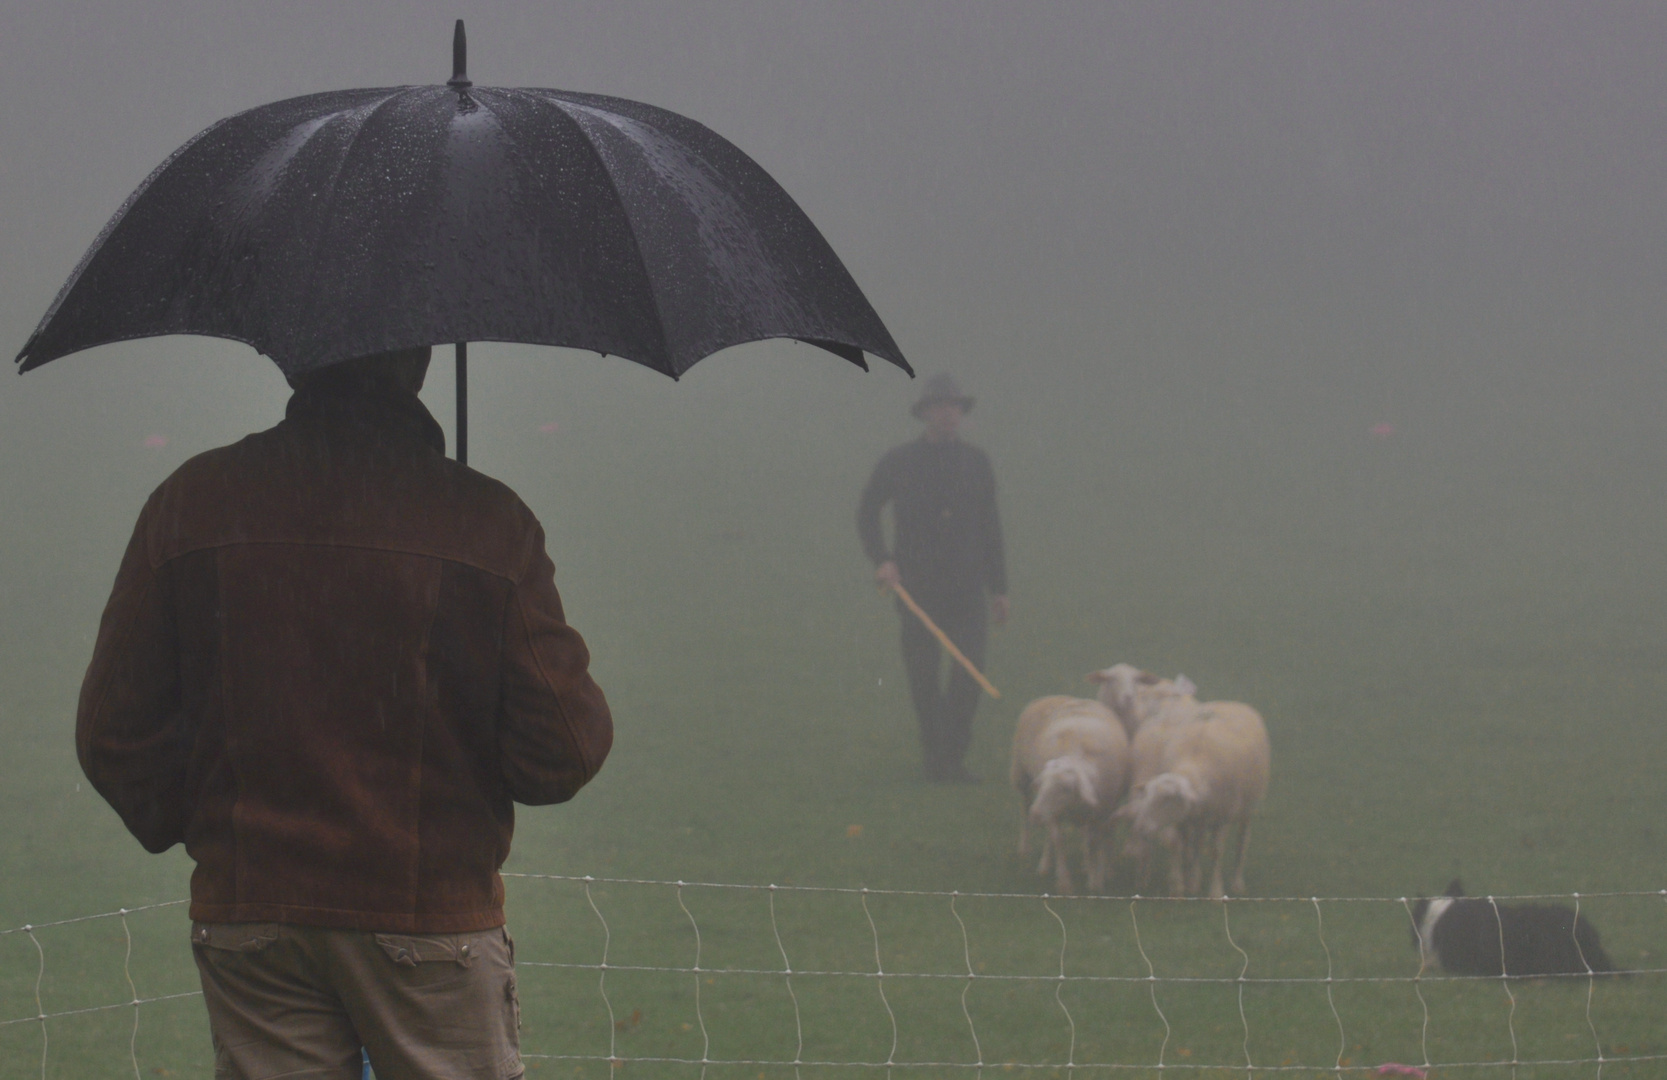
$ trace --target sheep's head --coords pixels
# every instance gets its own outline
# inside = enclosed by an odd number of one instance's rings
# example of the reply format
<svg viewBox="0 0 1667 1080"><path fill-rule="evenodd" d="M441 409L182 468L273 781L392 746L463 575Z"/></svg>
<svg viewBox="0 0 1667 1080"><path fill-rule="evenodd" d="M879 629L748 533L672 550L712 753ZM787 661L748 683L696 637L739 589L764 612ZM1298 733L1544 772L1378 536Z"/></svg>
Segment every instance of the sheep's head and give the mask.
<svg viewBox="0 0 1667 1080"><path fill-rule="evenodd" d="M1097 699L1114 712L1131 738L1146 723L1178 703L1195 704L1196 685L1188 678L1180 674L1172 681L1125 663L1121 663L1089 674L1087 678L1098 685Z"/></svg>
<svg viewBox="0 0 1667 1080"><path fill-rule="evenodd" d="M1034 784L1035 795L1028 813L1036 823L1062 819L1073 808L1099 809L1099 799L1096 786L1099 771L1096 764L1080 753L1074 753L1047 761L1038 774Z"/></svg>
<svg viewBox="0 0 1667 1080"><path fill-rule="evenodd" d="M1158 677L1127 663L1121 663L1090 673L1086 678L1091 682L1098 684L1097 699L1109 708L1127 725L1132 717L1137 686L1158 681Z"/></svg>
<svg viewBox="0 0 1667 1080"><path fill-rule="evenodd" d="M1139 787L1116 813L1113 818L1130 821L1132 834L1146 840L1164 840L1164 834L1186 819L1201 799L1190 779L1180 774L1171 772L1158 775Z"/></svg>

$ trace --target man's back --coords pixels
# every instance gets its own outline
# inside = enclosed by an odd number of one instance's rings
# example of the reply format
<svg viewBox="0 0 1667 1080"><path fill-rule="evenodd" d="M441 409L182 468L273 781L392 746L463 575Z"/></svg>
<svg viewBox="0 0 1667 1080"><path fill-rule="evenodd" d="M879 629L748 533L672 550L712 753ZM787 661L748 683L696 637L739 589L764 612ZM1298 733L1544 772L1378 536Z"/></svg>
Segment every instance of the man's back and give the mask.
<svg viewBox="0 0 1667 1080"><path fill-rule="evenodd" d="M107 610L82 696L77 742L85 770L148 849L159 851L182 839L198 865L192 884L192 918L212 922L280 921L317 926L432 933L477 930L503 923L500 866L510 847L514 801L537 804L565 801L596 773L611 744L611 722L581 638L565 622L539 525L512 491L443 457L439 430L413 395L347 393L328 384L297 392L284 424L188 462L155 492L141 517Z"/></svg>

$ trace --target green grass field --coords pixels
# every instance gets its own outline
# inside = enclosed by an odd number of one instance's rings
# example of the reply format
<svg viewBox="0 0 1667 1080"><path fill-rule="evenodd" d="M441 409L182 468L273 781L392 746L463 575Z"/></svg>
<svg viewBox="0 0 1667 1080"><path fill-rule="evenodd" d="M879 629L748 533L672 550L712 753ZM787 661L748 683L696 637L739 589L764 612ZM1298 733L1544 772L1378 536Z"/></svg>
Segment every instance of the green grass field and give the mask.
<svg viewBox="0 0 1667 1080"><path fill-rule="evenodd" d="M509 871L532 875L1024 894L1004 899L872 895L847 893L777 892L773 933L768 891L684 889L613 883L589 887L610 934L606 1009L597 985L604 929L580 882L511 877L509 915L523 966L524 1044L534 1075L604 1077L607 1064L542 1055L700 1058L704 1023L713 1060L778 1061L810 1061L885 1062L896 1030L895 1062L972 1063L1039 1065L1163 1062L1187 1075L1243 1075L1243 1061L1305 1070L1422 1061L1423 994L1433 1061L1491 1061L1534 1060L1667 1054L1667 989L1659 975L1598 983L1576 980L1514 984L1515 1009L1499 981L1408 983L1418 964L1398 897L1438 891L1455 875L1474 893L1600 893L1663 889L1667 665L1658 518L1639 506L1661 457L1543 430L1535 440L1429 416L1426 435L1373 444L1361 424L1296 423L1305 401L1248 404L1256 423L1204 411L1182 433L1141 417L1168 389L1152 384L1096 428L1039 426L1047 403L990 374L971 437L990 449L1000 473L1013 567L1014 622L992 639L990 675L1006 696L983 706L971 765L987 781L955 788L920 783L891 610L869 587L850 523L857 489L878 452L909 434L892 385L827 366L715 360L678 386L609 365L536 367L506 350L480 389L479 465L518 488L546 523L571 619L587 636L620 725L613 760L572 805L522 812ZM1378 897L1379 903L1325 903L1286 903L1219 904L1038 899L1045 884L1014 854L1018 801L1004 783L1007 735L1023 702L1045 693L1089 691L1083 673L1122 659L1196 679L1204 696L1251 701L1268 717L1275 775L1251 845L1247 884L1253 897ZM62 481L106 495L7 526L12 550L48 577L9 591L0 796L0 929L184 898L189 864L180 852L146 857L79 778L68 733L90 633L138 501L184 454L234 436L240 416L196 422L177 405L176 454L102 471L95 453ZM41 929L41 1001L51 1014L129 1000L122 919ZM51 1020L45 1076L130 1076L131 1008ZM142 1078L206 1075L209 1041L197 998L145 1005L135 1047ZM131 975L141 998L194 990L182 907L131 915ZM1667 898L1585 900L1614 960L1627 967L1667 967ZM39 953L27 933L0 936L0 1020L34 1016ZM41 1076L41 1025L0 1026L0 1076ZM635 1063L617 1074L698 1078L699 1066ZM1135 926L1157 975L1249 981L1147 984ZM709 1067L711 1077L791 1076L791 1068ZM1603 1069L1610 1079L1667 1075L1658 1061ZM1585 1066L1517 1069L1522 1079L1597 1075ZM809 415L770 407L794 398L817 402ZM1499 1066L1445 1077L1513 1075Z"/></svg>

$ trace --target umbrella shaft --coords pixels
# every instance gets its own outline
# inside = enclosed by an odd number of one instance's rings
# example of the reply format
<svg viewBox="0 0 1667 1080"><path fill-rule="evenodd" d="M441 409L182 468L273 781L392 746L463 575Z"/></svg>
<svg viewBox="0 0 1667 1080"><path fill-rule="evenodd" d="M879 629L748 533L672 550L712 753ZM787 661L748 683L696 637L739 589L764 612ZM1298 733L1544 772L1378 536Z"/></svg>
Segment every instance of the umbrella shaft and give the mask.
<svg viewBox="0 0 1667 1080"><path fill-rule="evenodd" d="M455 345L456 426L456 460L463 464L467 464L468 438L467 411L467 343L458 341Z"/></svg>

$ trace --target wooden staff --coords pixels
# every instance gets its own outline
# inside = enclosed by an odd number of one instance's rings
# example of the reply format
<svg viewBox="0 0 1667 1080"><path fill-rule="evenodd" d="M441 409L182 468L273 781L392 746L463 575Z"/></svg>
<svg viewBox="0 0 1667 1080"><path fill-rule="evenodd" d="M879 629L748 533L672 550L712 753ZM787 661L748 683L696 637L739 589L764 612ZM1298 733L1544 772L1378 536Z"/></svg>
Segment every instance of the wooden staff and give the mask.
<svg viewBox="0 0 1667 1080"><path fill-rule="evenodd" d="M932 633L951 655L992 698L999 699L1001 694L957 647L916 602L900 583L891 587L904 604Z"/></svg>

